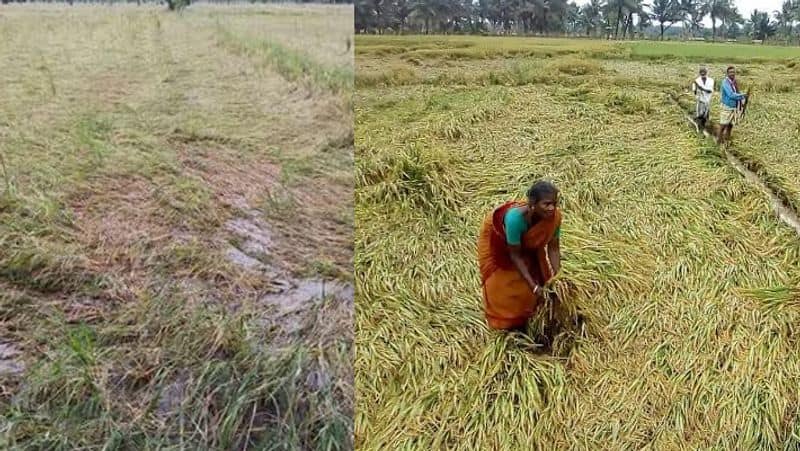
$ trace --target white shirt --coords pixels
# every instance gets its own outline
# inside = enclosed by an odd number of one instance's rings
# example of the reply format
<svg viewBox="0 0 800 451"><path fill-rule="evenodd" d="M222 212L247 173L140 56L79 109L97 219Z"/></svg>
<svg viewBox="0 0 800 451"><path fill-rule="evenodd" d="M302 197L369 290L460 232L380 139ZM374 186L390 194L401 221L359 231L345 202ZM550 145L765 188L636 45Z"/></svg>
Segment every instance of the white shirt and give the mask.
<svg viewBox="0 0 800 451"><path fill-rule="evenodd" d="M712 91L707 93L697 89L697 86L693 85L693 90L696 96L698 101L705 103L710 103L713 92L714 86L714 80L707 76L704 84L702 78L698 76L695 82L697 85L707 90Z"/></svg>

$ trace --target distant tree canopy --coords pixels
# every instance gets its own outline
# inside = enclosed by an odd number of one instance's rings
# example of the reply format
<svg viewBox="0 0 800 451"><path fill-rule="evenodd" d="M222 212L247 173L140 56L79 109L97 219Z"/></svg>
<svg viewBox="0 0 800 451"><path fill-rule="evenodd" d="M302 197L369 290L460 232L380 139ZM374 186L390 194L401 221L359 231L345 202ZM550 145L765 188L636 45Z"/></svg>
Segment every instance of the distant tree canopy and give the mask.
<svg viewBox="0 0 800 451"><path fill-rule="evenodd" d="M355 24L357 33L477 33L539 35L566 35L622 39L649 36L661 39L672 37L688 38L777 40L800 44L800 0L784 0L781 10L772 12L754 10L747 19L738 10L731 0L651 0L651 4L638 0L592 0L579 7L574 0L355 0ZM710 19L711 30L704 29L703 20Z"/></svg>

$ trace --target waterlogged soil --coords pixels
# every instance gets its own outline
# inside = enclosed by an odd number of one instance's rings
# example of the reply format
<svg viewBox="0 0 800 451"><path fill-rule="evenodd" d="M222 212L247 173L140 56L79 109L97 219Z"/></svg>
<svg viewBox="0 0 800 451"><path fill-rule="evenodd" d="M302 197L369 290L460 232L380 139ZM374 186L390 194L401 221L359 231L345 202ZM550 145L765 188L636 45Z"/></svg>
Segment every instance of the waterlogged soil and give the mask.
<svg viewBox="0 0 800 451"><path fill-rule="evenodd" d="M294 279L292 282L292 287L280 293L267 294L262 300L267 303L273 305L283 305L287 307L294 307L294 311L306 300L318 298L319 299L330 297L352 303L354 295L354 290L352 284L342 282L334 280L314 279Z"/></svg>
<svg viewBox="0 0 800 451"><path fill-rule="evenodd" d="M21 374L25 368L21 360L21 352L13 343L0 340L0 377L9 376L15 376Z"/></svg>
<svg viewBox="0 0 800 451"><path fill-rule="evenodd" d="M187 373L183 372L171 383L165 388L158 402L158 406L156 412L159 417L163 418L167 417L179 408L185 398L186 391L190 381L187 375Z"/></svg>
<svg viewBox="0 0 800 451"><path fill-rule="evenodd" d="M272 311L274 316L265 318L264 325L275 325L280 329L282 337L287 337L302 332L312 310L328 299L345 304L346 308L352 308L354 297L354 290L352 285L338 281L332 281L321 279L290 279L291 286L276 293L270 293L259 300Z"/></svg>
<svg viewBox="0 0 800 451"><path fill-rule="evenodd" d="M259 220L256 212L251 212L248 218L237 218L230 221L226 224L226 229L230 232L238 236L246 238L246 241L242 244L244 252L250 255L267 254L272 247L273 243L272 235L264 222Z"/></svg>
<svg viewBox="0 0 800 451"><path fill-rule="evenodd" d="M352 284L335 280L327 280L320 278L306 278L296 277L278 263L271 262L269 257L274 247L273 235L268 224L257 210L249 209L244 211L245 216L232 219L225 224L225 230L234 237L234 243L226 250L226 255L230 262L246 270L257 271L270 279L275 291L266 294L259 299L265 313L259 322L262 326L277 328L282 341L301 333L307 324L313 321L313 311L327 301L343 303L346 308L351 308L354 301L354 288Z"/></svg>

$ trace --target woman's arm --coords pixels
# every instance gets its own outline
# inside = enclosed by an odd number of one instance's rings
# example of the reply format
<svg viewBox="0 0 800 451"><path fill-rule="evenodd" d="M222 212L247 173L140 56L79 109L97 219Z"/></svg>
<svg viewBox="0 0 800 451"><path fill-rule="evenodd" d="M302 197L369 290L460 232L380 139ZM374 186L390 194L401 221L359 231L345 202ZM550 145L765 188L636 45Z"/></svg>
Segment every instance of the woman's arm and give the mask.
<svg viewBox="0 0 800 451"><path fill-rule="evenodd" d="M531 275L523 257L521 249L521 246L509 246L511 259L517 269L526 281L534 294L538 295L540 288Z"/></svg>
<svg viewBox="0 0 800 451"><path fill-rule="evenodd" d="M553 277L559 272L560 268L560 239L558 235L555 235L548 245L548 255L553 271Z"/></svg>

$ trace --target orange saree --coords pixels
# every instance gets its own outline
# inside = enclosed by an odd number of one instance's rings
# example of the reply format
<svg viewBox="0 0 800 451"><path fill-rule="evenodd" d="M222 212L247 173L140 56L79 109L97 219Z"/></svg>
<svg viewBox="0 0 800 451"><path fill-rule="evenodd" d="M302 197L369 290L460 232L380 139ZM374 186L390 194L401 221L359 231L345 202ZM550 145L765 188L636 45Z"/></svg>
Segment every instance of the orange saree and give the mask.
<svg viewBox="0 0 800 451"><path fill-rule="evenodd" d="M497 208L484 220L478 240L478 259L482 284L485 315L489 326L494 329L509 329L524 326L534 314L539 303L526 281L513 264L507 244L504 226L504 215L510 208L523 206L527 202L509 201ZM553 275L547 259L547 245L561 224L561 213L557 209L552 218L541 220L528 229L522 240L522 250L530 272L535 281L542 285L551 279Z"/></svg>

